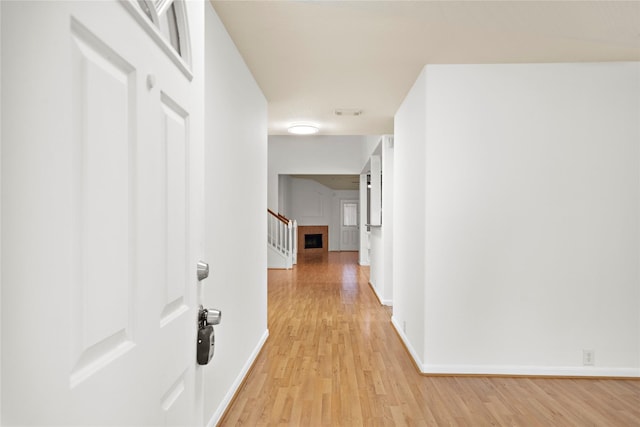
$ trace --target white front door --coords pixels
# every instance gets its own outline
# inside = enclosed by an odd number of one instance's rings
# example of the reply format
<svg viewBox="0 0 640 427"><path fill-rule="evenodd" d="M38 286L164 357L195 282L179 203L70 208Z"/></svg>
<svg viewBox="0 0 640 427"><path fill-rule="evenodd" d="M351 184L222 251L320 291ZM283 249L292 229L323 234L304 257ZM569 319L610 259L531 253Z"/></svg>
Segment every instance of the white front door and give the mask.
<svg viewBox="0 0 640 427"><path fill-rule="evenodd" d="M198 303L196 264L202 245L194 218L203 205L198 157L202 145L193 143L192 120L197 104L188 64L188 33L183 21L183 5L164 1L159 12L135 1L2 2L2 413L4 425L191 425L201 422L199 405L201 384L195 357Z"/></svg>
<svg viewBox="0 0 640 427"><path fill-rule="evenodd" d="M357 251L359 248L359 228L358 224L359 214L359 200L341 200L341 226L340 251Z"/></svg>

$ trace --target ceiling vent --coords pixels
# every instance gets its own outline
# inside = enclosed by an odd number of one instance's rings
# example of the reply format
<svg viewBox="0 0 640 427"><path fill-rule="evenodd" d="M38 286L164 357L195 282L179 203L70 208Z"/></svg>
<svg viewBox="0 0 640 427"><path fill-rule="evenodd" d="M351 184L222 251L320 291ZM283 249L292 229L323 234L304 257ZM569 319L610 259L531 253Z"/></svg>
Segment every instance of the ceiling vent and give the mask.
<svg viewBox="0 0 640 427"><path fill-rule="evenodd" d="M335 109L333 113L337 116L358 116L362 115L363 111L360 109L348 109L345 108L341 109Z"/></svg>

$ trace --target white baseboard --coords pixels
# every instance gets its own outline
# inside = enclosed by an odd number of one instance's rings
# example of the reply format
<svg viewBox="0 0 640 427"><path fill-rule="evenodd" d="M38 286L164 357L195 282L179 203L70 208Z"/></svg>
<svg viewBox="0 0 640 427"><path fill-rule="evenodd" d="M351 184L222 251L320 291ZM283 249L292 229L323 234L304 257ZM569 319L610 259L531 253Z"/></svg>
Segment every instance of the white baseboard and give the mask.
<svg viewBox="0 0 640 427"><path fill-rule="evenodd" d="M423 364L420 358L405 334L400 325L393 315L391 318L391 323L403 342L406 348L409 352L415 363L422 371Z"/></svg>
<svg viewBox="0 0 640 427"><path fill-rule="evenodd" d="M383 299L382 297L374 285L370 282L369 283L370 287L374 292L377 298L382 305L388 306L392 306L392 300L388 299Z"/></svg>
<svg viewBox="0 0 640 427"><path fill-rule="evenodd" d="M458 375L462 374L479 375L502 375L525 376L548 376L571 377L640 377L640 370L631 368L583 367L575 367L527 366L489 365L439 365L423 364L420 371L425 374L447 374Z"/></svg>
<svg viewBox="0 0 640 427"><path fill-rule="evenodd" d="M269 335L269 331L267 329L252 352L249 358L246 362L237 378L235 380L217 409L207 424L207 427L215 427L220 420L238 390L264 345Z"/></svg>
<svg viewBox="0 0 640 427"><path fill-rule="evenodd" d="M635 378L640 377L640 369L636 368L621 368L586 366L582 367L562 366L557 367L547 366L472 365L439 365L422 363L420 358L403 331L395 317L391 317L391 322L422 374L479 375L502 375L525 376L548 376L571 377L624 377Z"/></svg>

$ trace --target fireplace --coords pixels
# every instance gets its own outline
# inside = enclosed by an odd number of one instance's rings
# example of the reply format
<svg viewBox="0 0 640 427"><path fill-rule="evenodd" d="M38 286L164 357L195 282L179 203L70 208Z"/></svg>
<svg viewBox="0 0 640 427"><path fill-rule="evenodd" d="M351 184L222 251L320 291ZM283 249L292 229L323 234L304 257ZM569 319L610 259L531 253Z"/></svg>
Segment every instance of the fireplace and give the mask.
<svg viewBox="0 0 640 427"><path fill-rule="evenodd" d="M298 228L297 245L299 253L319 253L328 251L328 226L313 225L309 226L303 226L299 225Z"/></svg>
<svg viewBox="0 0 640 427"><path fill-rule="evenodd" d="M321 233L319 234L305 234L304 237L304 249L319 249L323 248L322 239L323 235Z"/></svg>

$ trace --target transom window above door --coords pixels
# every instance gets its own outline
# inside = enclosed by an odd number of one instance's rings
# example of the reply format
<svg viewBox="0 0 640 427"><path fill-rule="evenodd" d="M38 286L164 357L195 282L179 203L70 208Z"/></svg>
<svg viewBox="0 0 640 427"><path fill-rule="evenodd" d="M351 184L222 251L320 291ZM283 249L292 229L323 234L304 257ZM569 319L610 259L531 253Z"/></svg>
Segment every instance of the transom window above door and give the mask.
<svg viewBox="0 0 640 427"><path fill-rule="evenodd" d="M136 4L160 33L164 39L183 60L188 63L190 62L188 55L189 50L188 41L188 30L185 9L183 0L137 0Z"/></svg>

